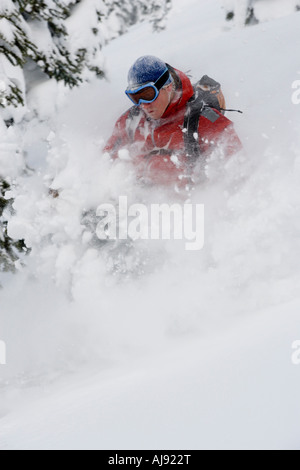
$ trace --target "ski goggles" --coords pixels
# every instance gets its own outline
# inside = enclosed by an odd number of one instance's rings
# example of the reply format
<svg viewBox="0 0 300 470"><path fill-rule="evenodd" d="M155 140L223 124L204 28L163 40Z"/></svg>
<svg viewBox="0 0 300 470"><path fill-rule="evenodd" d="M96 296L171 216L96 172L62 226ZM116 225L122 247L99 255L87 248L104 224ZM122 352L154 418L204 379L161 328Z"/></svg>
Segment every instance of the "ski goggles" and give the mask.
<svg viewBox="0 0 300 470"><path fill-rule="evenodd" d="M167 68L164 73L160 76L156 82L150 82L143 85L133 90L129 89L128 88L125 92L129 99L137 106L141 105L143 103L150 103L156 100L162 87L164 86L170 77L169 69Z"/></svg>

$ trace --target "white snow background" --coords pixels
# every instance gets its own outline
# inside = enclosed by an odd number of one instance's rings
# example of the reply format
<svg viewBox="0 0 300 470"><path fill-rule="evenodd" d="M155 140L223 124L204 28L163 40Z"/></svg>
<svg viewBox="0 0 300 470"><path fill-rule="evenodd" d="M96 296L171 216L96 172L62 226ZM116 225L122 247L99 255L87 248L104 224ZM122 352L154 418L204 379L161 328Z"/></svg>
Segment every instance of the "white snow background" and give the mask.
<svg viewBox="0 0 300 470"><path fill-rule="evenodd" d="M248 28L227 24L220 0L175 0L164 32L155 35L147 22L132 28L129 33L113 41L104 50L109 80L96 81L64 96L64 92L51 84L33 88L28 100L31 110L24 133L20 127L17 137L21 148L26 150L26 164L36 171L23 175L17 169L22 163L17 153L14 167L4 158L1 163L14 181L15 213L9 223L9 233L15 237L23 236L32 250L17 275L1 275L0 340L5 341L7 349L7 366L0 366L0 449L300 449L300 367L292 363L292 343L300 338L300 191L300 106L292 103L293 83L300 78L300 13L285 15L287 3L276 1L273 18ZM126 164L120 163L111 168L101 151L117 117L131 105L124 94L128 69L137 57L146 54L157 55L175 67L190 72L194 81L207 74L222 82L228 107L242 109L245 114L229 114L245 147L246 158L236 157L226 164L215 157L208 165L209 184L195 191L193 202L204 203L206 212L206 242L202 252L186 252L180 243L138 243L131 254L122 254L122 273L112 273L109 250L90 247L88 234L81 225L82 212L127 194L133 202L159 200L172 202L174 196L161 192L143 193L133 186L132 176ZM49 187L60 190L60 198L48 197ZM13 133L0 128L8 146ZM42 122L35 117L34 109L39 109Z"/></svg>

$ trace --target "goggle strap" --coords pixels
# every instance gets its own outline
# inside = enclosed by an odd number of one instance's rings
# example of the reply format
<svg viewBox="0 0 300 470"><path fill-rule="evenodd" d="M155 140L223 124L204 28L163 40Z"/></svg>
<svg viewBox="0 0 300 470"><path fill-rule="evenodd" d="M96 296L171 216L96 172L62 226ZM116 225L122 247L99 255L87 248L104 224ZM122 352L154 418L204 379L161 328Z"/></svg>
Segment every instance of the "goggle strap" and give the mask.
<svg viewBox="0 0 300 470"><path fill-rule="evenodd" d="M169 78L170 74L168 68L165 73L154 83L155 87L159 90L163 87Z"/></svg>

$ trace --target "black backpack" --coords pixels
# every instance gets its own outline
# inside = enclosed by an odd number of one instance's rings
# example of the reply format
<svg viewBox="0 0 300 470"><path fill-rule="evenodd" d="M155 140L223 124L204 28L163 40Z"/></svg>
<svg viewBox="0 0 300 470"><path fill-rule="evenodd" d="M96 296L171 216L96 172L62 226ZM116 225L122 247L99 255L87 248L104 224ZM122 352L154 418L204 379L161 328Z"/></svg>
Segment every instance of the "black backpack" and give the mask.
<svg viewBox="0 0 300 470"><path fill-rule="evenodd" d="M188 102L184 122L184 139L186 154L192 164L202 155L202 140L198 130L200 117L203 116L214 123L221 117L215 110L224 115L225 111L243 113L241 110L227 109L224 96L222 92L220 83L219 83L206 75L199 80L194 87L195 92L192 98Z"/></svg>

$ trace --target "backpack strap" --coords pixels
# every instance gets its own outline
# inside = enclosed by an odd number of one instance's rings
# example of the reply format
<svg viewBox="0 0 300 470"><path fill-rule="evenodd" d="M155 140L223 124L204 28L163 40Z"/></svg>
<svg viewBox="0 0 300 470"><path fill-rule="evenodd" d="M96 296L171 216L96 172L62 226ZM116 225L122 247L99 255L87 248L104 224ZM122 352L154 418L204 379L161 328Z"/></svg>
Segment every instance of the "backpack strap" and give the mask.
<svg viewBox="0 0 300 470"><path fill-rule="evenodd" d="M183 131L184 137L184 142L186 155L192 165L201 154L201 137L198 130L200 117L205 107L205 103L202 98L196 91L192 98L188 101L185 114L184 121Z"/></svg>
<svg viewBox="0 0 300 470"><path fill-rule="evenodd" d="M135 132L139 124L139 120L138 118L141 114L140 109L138 106L134 106L130 108L128 116L126 120L126 131L130 142L133 142L134 138Z"/></svg>
<svg viewBox="0 0 300 470"><path fill-rule="evenodd" d="M221 93L221 85L217 82L206 75L194 86L195 93L192 98L188 101L184 121L184 141L186 154L192 166L203 154L202 143L202 139L199 133L199 126L200 116L204 117L213 123L217 121L221 116L214 110L222 111L219 99L219 93Z"/></svg>

